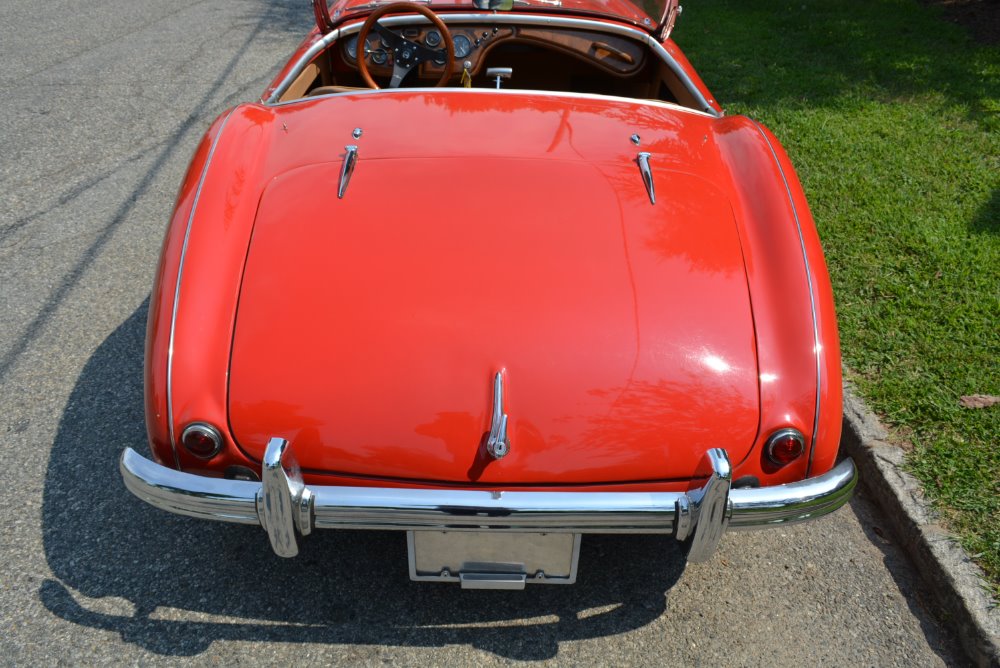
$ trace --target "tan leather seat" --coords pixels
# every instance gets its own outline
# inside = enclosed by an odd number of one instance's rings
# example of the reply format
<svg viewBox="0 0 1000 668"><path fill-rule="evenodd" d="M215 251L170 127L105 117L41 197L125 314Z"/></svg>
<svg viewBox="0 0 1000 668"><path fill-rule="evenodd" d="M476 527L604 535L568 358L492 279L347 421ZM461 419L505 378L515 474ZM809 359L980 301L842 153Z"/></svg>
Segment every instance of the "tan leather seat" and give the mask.
<svg viewBox="0 0 1000 668"><path fill-rule="evenodd" d="M371 90L367 87L355 87L335 85L330 85L326 86L320 86L309 91L308 95L309 97L316 96L349 92L368 90Z"/></svg>

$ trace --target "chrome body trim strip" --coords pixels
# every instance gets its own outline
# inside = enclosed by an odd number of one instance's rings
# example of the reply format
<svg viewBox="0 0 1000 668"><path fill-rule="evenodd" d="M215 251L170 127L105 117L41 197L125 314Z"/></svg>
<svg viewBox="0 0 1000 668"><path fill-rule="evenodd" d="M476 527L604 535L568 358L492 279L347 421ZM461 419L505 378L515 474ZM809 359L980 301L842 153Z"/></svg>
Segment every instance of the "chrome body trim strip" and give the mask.
<svg viewBox="0 0 1000 668"><path fill-rule="evenodd" d="M714 118L710 114L669 102L598 94L509 88L505 89L450 87L414 87L393 89L388 88L355 90L339 93L331 93L275 103L267 106L282 107L312 101L333 98L340 98L367 95L381 95L425 93L508 95L529 95L535 97L555 97L586 100L611 101L632 104L645 107L657 107L708 118Z"/></svg>
<svg viewBox="0 0 1000 668"><path fill-rule="evenodd" d="M727 528L765 527L816 518L835 510L848 501L858 480L854 462L847 458L827 474L798 482L766 488L728 490L727 477L731 477L724 451L714 450L707 456L714 469L709 484L689 492L544 492L317 486L303 487L297 501L295 487L286 493L293 502L292 521L301 534L313 529L338 529L560 532L583 533L667 533L683 539L703 522L712 524L700 530L721 536ZM264 483L226 480L183 473L158 465L127 447L120 460L120 470L128 490L147 503L170 512L206 519L247 524L265 524L270 534L272 517L259 507ZM294 483L296 466L289 446L276 451L272 438L267 458L272 468L276 457ZM283 532L290 531L287 517L279 513L285 523ZM702 538L703 549L711 546L707 538ZM705 550L695 556L707 557Z"/></svg>
<svg viewBox="0 0 1000 668"><path fill-rule="evenodd" d="M806 473L806 477L810 475L812 468L820 419L821 399L821 356L822 350L818 327L817 309L814 283L799 216L786 174L779 160L774 147L758 122L751 119L753 124L767 144L781 176L792 211L800 243L809 294L814 341L814 349L816 382L814 422L810 443Z"/></svg>
<svg viewBox="0 0 1000 668"><path fill-rule="evenodd" d="M439 15L444 23L459 25L471 23L538 26L591 30L630 38L646 45L667 65L698 103L700 112L716 117L721 115L711 105L681 66L655 37L635 28L595 20L559 17L534 16L521 14L471 13ZM337 28L326 34L304 53L268 97L260 99L263 103L271 105L278 104L281 96L304 69L317 55L339 39L358 32L363 24L363 20ZM431 23L423 16L390 16L379 20L385 26ZM604 96L594 95L598 99Z"/></svg>
<svg viewBox="0 0 1000 668"><path fill-rule="evenodd" d="M175 434L172 389L173 391L173 360L176 324L184 266L191 230L205 180L218 143L222 137L227 122L237 108L233 106L223 120L211 146L200 176L188 220L181 251L178 267L170 326L167 359L166 395L167 407L168 433L174 457L175 469L180 470L180 465Z"/></svg>

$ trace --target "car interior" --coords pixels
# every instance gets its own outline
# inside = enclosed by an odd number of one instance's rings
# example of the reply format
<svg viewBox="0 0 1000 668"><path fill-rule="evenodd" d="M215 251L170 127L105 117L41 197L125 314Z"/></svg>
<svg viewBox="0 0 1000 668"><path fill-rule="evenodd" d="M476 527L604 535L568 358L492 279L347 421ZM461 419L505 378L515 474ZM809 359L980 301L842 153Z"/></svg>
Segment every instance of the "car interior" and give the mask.
<svg viewBox="0 0 1000 668"><path fill-rule="evenodd" d="M448 70L446 42L439 25L420 20L399 26L398 17L391 27L372 22L372 29L366 32L364 49L359 46L359 31L344 36L319 53L281 94L277 101L285 102L313 96L337 94L372 88L365 80L359 64L359 55L372 80L381 88L429 87L438 85L588 93L670 102L697 109L699 104L666 62L642 42L617 34L567 27L490 23L447 25L453 45L453 63Z"/></svg>

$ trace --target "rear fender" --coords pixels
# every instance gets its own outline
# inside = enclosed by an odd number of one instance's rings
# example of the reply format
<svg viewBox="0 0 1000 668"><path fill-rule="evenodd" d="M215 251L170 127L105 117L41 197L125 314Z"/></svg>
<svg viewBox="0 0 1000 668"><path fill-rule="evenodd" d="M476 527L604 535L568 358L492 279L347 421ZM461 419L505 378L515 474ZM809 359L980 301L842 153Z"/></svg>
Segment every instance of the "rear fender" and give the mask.
<svg viewBox="0 0 1000 668"><path fill-rule="evenodd" d="M272 111L256 105L243 105L221 115L206 132L184 179L166 234L151 298L147 327L145 381L147 434L156 460L190 471L207 465L174 445L186 423L204 420L220 428L227 446L211 462L214 471L231 464L249 464L231 444L226 416L227 370L232 331L241 277L257 203L264 179L261 159L270 143Z"/></svg>
<svg viewBox="0 0 1000 668"><path fill-rule="evenodd" d="M839 447L842 413L842 384L840 355L831 285L820 242L802 187L784 149L770 131L744 117L730 117L717 121L720 154L730 176L739 229L743 243L757 341L761 400L761 426L757 445L760 456L744 463L750 467L759 466L767 484L777 484L824 473L833 467ZM786 425L799 429L806 436L808 456L777 471L763 456L763 444L769 434ZM750 473L737 470L736 475Z"/></svg>

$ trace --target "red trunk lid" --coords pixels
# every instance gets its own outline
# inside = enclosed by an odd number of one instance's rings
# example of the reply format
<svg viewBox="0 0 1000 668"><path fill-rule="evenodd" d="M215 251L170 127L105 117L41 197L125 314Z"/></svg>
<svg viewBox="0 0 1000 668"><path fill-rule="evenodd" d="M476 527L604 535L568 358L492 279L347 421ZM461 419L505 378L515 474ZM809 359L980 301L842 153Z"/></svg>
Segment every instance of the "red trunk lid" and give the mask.
<svg viewBox="0 0 1000 668"><path fill-rule="evenodd" d="M287 437L306 470L403 479L491 484L597 483L691 477L707 447L725 447L736 462L752 447L758 425L758 393L753 326L740 244L728 199L699 177L663 170L656 173L657 205L650 205L635 162L603 163L557 159L478 158L366 159L362 154L344 199L336 199L341 162L314 164L292 170L273 180L262 196L248 257L235 330L230 373L230 422L236 440L247 453L259 459L270 436ZM505 411L509 416L510 454L496 462L483 456L482 441L491 424L494 374L506 369Z"/></svg>

